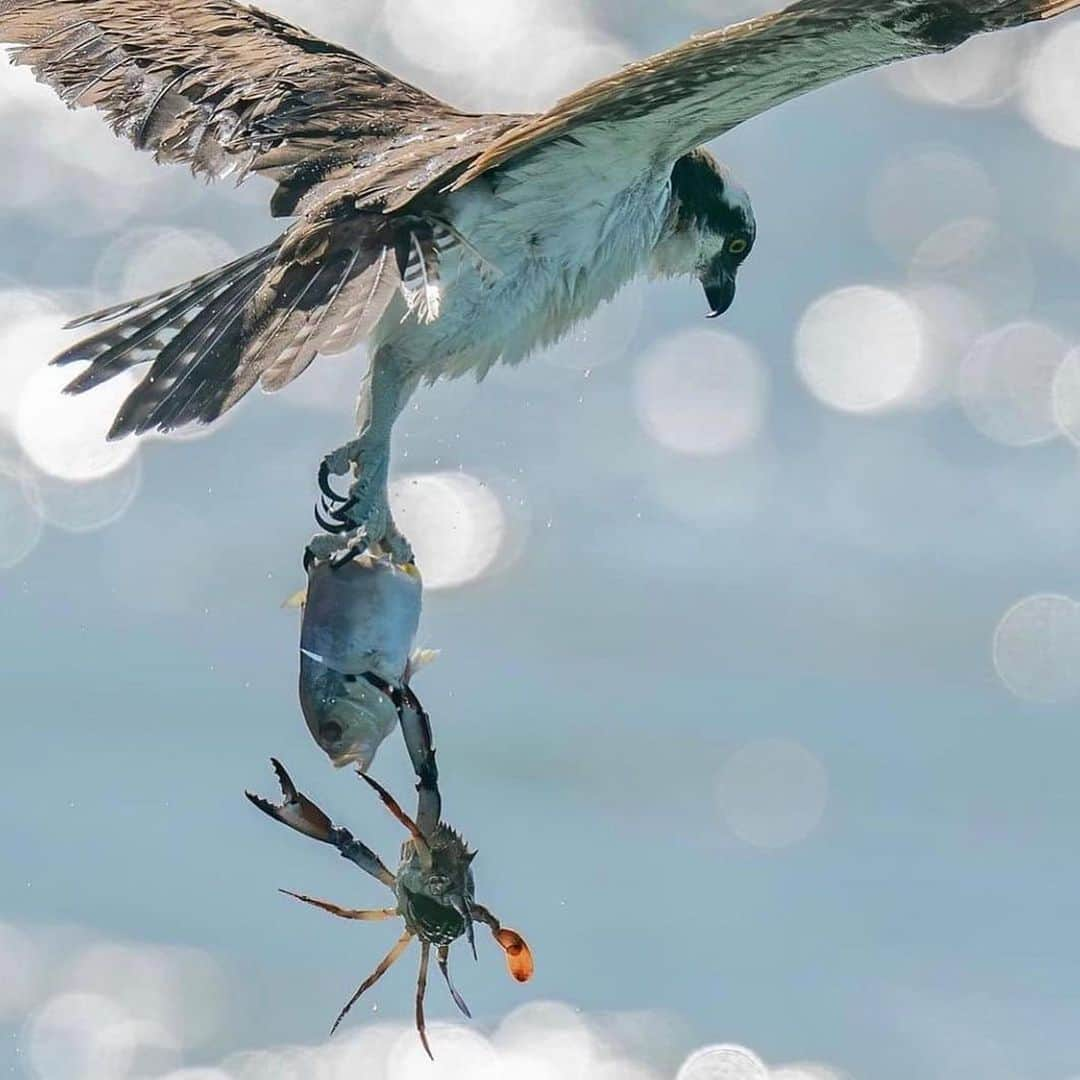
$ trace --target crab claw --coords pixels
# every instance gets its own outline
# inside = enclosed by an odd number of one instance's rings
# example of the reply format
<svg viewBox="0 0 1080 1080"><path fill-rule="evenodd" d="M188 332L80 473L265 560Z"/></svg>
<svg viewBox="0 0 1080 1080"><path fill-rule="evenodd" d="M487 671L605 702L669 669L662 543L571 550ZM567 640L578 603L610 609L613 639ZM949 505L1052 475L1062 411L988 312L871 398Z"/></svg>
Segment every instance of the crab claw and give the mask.
<svg viewBox="0 0 1080 1080"><path fill-rule="evenodd" d="M532 978L535 968L532 953L524 939L515 931L506 927L502 927L498 930L493 932L496 940L505 953L508 969L512 977L517 981L523 983L528 981Z"/></svg>
<svg viewBox="0 0 1080 1080"><path fill-rule="evenodd" d="M333 842L333 825L325 813L305 796L297 790L287 772L277 759L270 759L277 776L284 798L281 804L275 804L250 792L245 792L247 798L258 808L269 816L305 835L324 842Z"/></svg>

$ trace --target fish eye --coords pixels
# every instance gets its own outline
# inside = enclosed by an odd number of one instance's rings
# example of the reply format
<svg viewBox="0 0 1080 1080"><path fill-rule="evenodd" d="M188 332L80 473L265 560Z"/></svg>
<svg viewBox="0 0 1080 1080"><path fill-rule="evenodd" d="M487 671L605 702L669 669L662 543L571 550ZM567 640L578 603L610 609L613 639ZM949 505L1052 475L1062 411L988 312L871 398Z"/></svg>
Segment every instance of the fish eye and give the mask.
<svg viewBox="0 0 1080 1080"><path fill-rule="evenodd" d="M738 256L746 253L749 247L749 241L747 237L743 236L737 236L731 240L728 246L728 253Z"/></svg>

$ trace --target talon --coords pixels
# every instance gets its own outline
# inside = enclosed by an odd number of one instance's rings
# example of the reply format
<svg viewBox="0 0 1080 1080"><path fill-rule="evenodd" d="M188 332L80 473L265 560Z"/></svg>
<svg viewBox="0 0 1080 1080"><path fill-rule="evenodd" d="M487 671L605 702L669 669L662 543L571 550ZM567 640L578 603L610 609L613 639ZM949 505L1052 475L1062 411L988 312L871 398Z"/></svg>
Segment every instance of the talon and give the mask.
<svg viewBox="0 0 1080 1080"><path fill-rule="evenodd" d="M351 526L336 519L336 515L324 504L321 508L317 504L312 513L317 524L324 532L335 535L340 535L350 531ZM324 512L328 514L326 518L322 516Z"/></svg>
<svg viewBox="0 0 1080 1080"><path fill-rule="evenodd" d="M342 502L333 502L324 495L321 495L319 505L323 513L332 520L336 520L340 522L344 521L343 515L347 512L349 499Z"/></svg>
<svg viewBox="0 0 1080 1080"><path fill-rule="evenodd" d="M343 503L347 501L345 496L340 495L333 487L330 482L331 469L328 460L324 459L319 468L318 475L318 486L323 494L333 503ZM342 473L335 473L333 475L342 475Z"/></svg>
<svg viewBox="0 0 1080 1080"><path fill-rule="evenodd" d="M351 496L342 502L340 506L333 510L333 515L342 520L347 520L347 516L358 505L359 501L357 498Z"/></svg>
<svg viewBox="0 0 1080 1080"><path fill-rule="evenodd" d="M329 560L329 564L332 570L337 570L350 564L362 555L367 548L366 543L359 543L354 546L349 546L344 550Z"/></svg>

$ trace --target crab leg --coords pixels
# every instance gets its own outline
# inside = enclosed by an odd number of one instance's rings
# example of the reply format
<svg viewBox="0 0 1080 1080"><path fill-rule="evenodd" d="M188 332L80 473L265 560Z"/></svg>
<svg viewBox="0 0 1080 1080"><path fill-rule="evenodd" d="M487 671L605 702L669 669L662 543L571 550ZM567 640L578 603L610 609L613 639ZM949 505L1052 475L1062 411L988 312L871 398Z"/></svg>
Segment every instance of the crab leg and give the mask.
<svg viewBox="0 0 1080 1080"><path fill-rule="evenodd" d="M425 870L430 871L432 863L432 855L430 845L426 837L420 830L418 826L405 812L389 792L377 781L367 774L358 772L358 776L376 791L382 801L391 814L408 830L412 838L412 842Z"/></svg>
<svg viewBox="0 0 1080 1080"><path fill-rule="evenodd" d="M345 828L335 826L323 811L297 790L288 774L279 761L271 759L284 797L282 804L275 804L250 792L245 793L251 803L272 818L309 837L336 847L341 855L390 888L394 888L396 878L372 850L358 840Z"/></svg>
<svg viewBox="0 0 1080 1080"><path fill-rule="evenodd" d="M374 985L399 958L414 936L412 931L406 930L368 978L364 981L342 1009L332 1026L330 1034L334 1034L347 1014L355 1003L370 987Z"/></svg>
<svg viewBox="0 0 1080 1080"><path fill-rule="evenodd" d="M424 1010L424 999L426 991L430 954L430 943L422 940L421 947L421 957L417 984L416 999L416 1010L415 1015L417 1030L425 1050L430 1059L435 1060L427 1037Z"/></svg>
<svg viewBox="0 0 1080 1080"><path fill-rule="evenodd" d="M362 921L381 921L399 917L399 912L394 908L368 910L346 909L327 901L292 892L285 889L279 889L282 893L303 902L321 909L340 918Z"/></svg>
<svg viewBox="0 0 1080 1080"><path fill-rule="evenodd" d="M426 837L432 835L441 818L441 798L438 786L438 776L432 732L429 716L410 687L404 686L395 697L402 732L417 780L418 801L416 819L417 826Z"/></svg>
<svg viewBox="0 0 1080 1080"><path fill-rule="evenodd" d="M449 946L443 945L438 947L437 954L438 963L450 993L454 1002L464 1016L471 1019L472 1015L466 1003L452 982L448 966Z"/></svg>
<svg viewBox="0 0 1080 1080"><path fill-rule="evenodd" d="M430 717L409 685L397 687L373 673L366 673L362 678L389 698L397 711L404 740L417 780L418 804L415 825L425 837L431 836L441 817L441 797L438 786L438 776ZM412 825L403 821L410 830Z"/></svg>

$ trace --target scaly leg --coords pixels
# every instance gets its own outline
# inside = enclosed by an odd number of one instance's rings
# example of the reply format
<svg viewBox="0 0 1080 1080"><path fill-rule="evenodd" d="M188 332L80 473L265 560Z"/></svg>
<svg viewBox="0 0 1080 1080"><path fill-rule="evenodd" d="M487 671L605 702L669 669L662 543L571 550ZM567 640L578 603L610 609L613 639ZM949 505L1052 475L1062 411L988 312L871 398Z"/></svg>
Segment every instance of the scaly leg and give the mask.
<svg viewBox="0 0 1080 1080"><path fill-rule="evenodd" d="M391 950L383 959L372 973L360 986L341 1011L332 1026L330 1034L334 1034L347 1014L358 999L380 979L385 973L397 960L411 941L414 935L411 931L406 930Z"/></svg>
<svg viewBox="0 0 1080 1080"><path fill-rule="evenodd" d="M358 403L357 415L358 437L327 455L320 466L319 485L324 497L321 515L315 514L320 526L331 533L346 536L349 549L358 554L373 544L379 544L398 563L412 562L412 553L407 541L397 529L389 508L387 490L390 455L390 438L393 425L417 385L418 377L408 374L398 357L384 347L371 360ZM334 490L329 478L348 474L354 476L347 495L343 497Z"/></svg>

